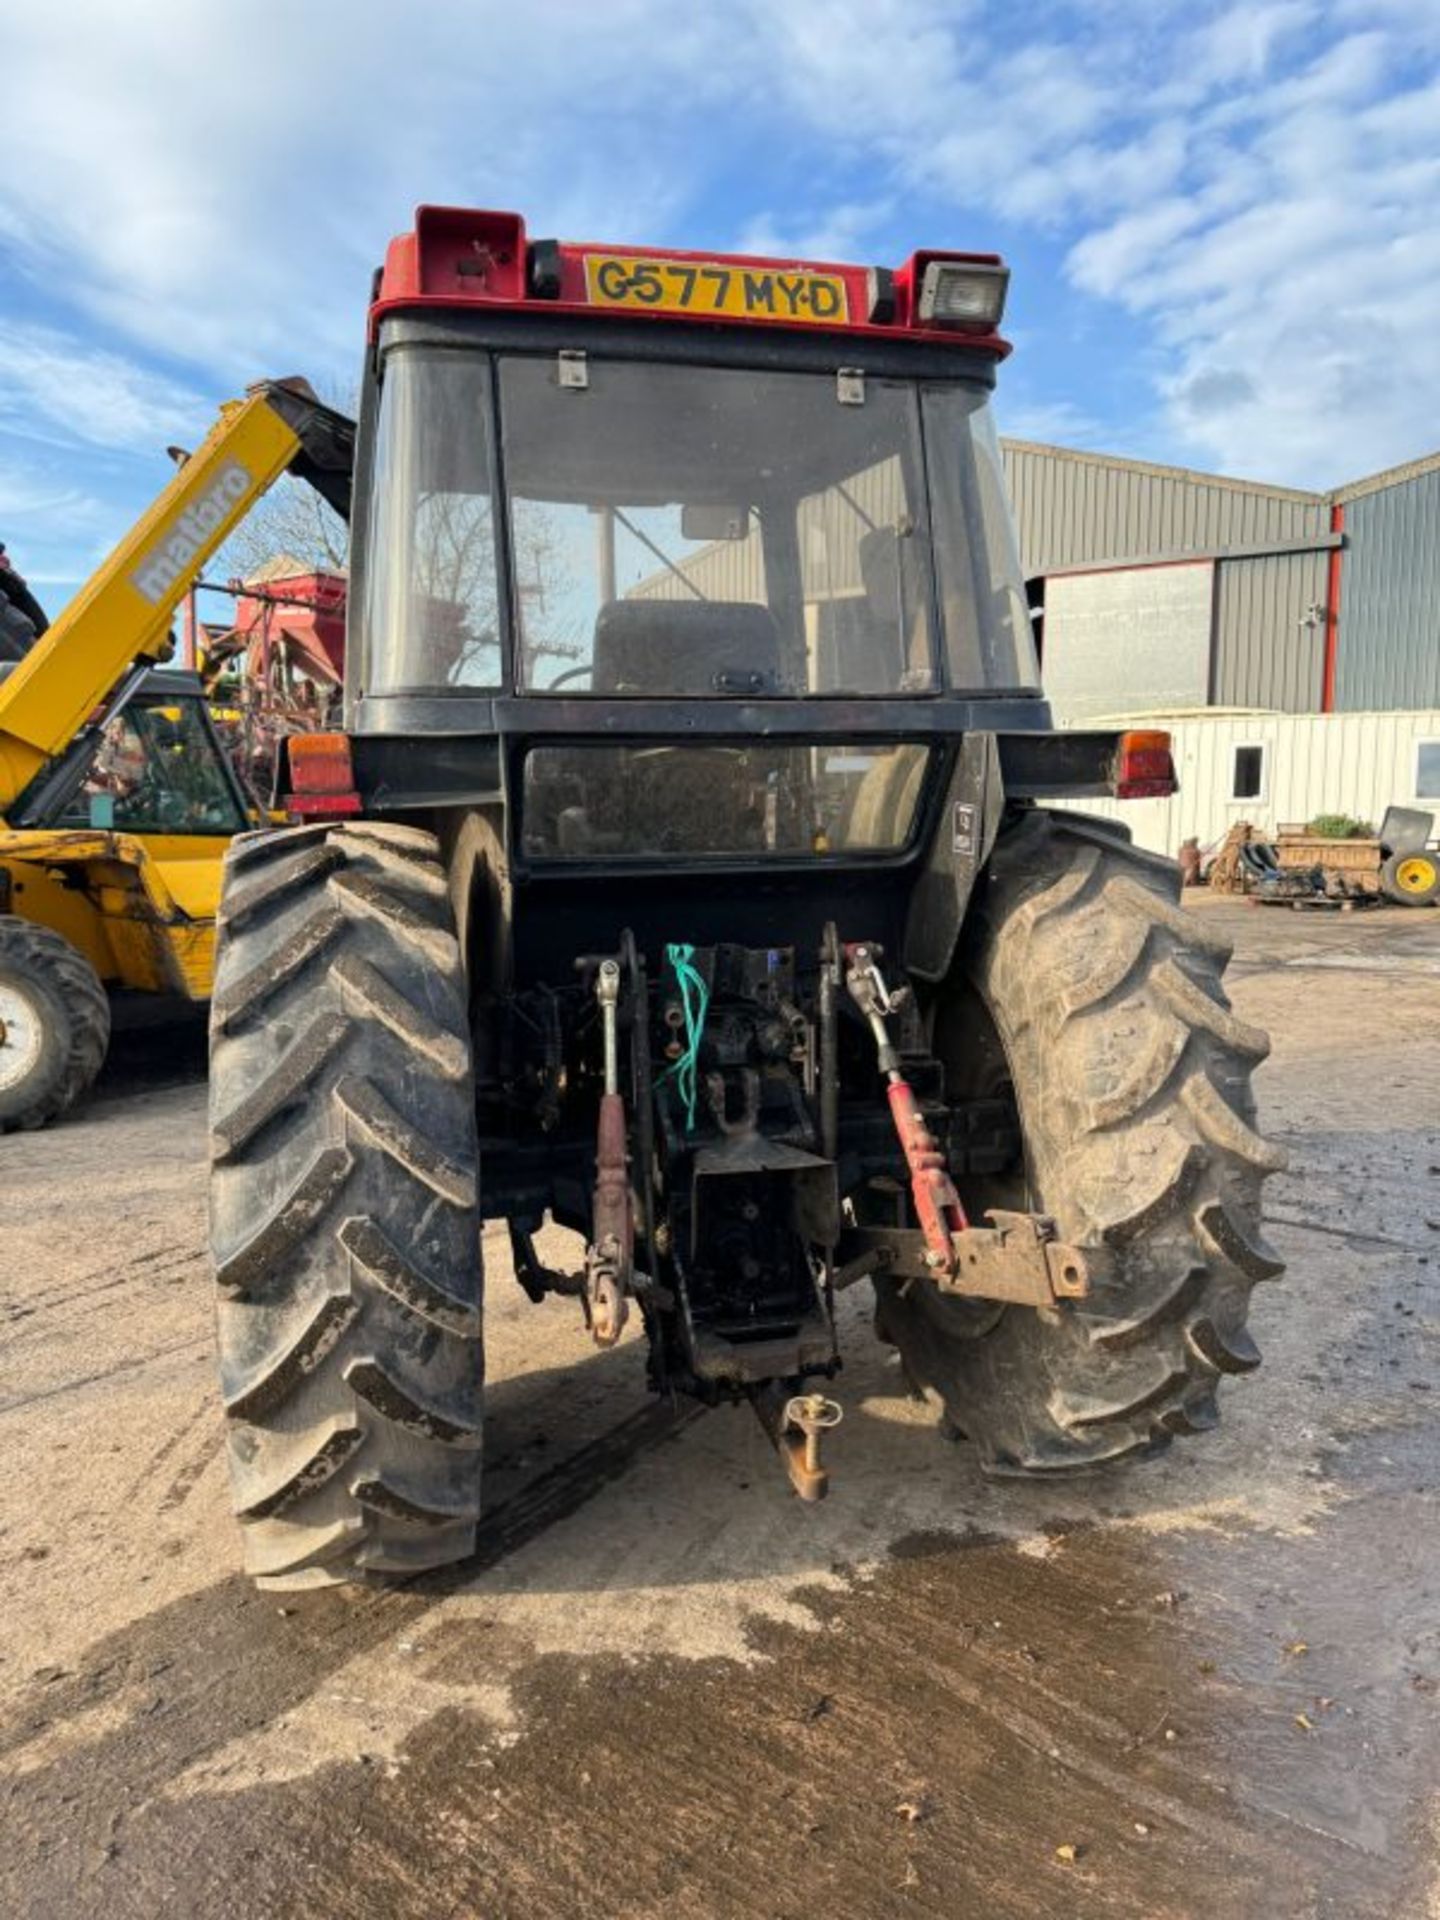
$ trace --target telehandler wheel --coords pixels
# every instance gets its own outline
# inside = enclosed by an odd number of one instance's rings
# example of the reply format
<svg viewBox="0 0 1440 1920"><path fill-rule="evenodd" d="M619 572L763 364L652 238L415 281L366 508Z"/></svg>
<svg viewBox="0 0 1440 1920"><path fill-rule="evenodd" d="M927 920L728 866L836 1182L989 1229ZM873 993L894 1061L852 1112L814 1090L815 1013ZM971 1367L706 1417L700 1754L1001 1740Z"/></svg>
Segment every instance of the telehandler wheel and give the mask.
<svg viewBox="0 0 1440 1920"><path fill-rule="evenodd" d="M1091 1297L1070 1311L965 1304L925 1283L879 1285L879 1329L897 1345L910 1378L976 1446L990 1473L1042 1473L1077 1469L1166 1446L1172 1435L1213 1427L1218 1376L1251 1371L1261 1357L1245 1326L1251 1285L1282 1270L1259 1231L1261 1182L1286 1159L1254 1131L1250 1071L1268 1052L1268 1038L1233 1014L1220 982L1231 947L1178 905L1179 870L1080 819L1033 812L998 841L961 957L936 1014L936 1046L957 1093L1014 1092L1025 1153L1011 1190L969 1195L974 1203L1028 1205L1055 1218L1060 1239L1084 1249L1091 1272Z"/></svg>
<svg viewBox="0 0 1440 1920"><path fill-rule="evenodd" d="M473 1548L479 1505L483 1356L478 1154L465 988L445 880L432 835L405 826L372 823L263 832L236 839L226 860L211 1027L211 1223L218 1289L218 1345L233 1498L243 1529L246 1568L262 1586L292 1588L415 1572L464 1558Z"/></svg>
<svg viewBox="0 0 1440 1920"><path fill-rule="evenodd" d="M39 1128L68 1109L89 1088L106 1056L112 1015L107 995L91 963L61 935L16 916L0 915L0 1131Z"/></svg>

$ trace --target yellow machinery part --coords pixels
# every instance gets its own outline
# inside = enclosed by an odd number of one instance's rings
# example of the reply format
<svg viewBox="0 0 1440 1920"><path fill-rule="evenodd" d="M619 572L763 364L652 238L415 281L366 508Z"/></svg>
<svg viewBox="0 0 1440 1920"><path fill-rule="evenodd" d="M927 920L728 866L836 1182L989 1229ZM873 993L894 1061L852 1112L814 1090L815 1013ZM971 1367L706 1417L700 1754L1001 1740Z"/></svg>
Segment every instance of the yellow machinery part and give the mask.
<svg viewBox="0 0 1440 1920"><path fill-rule="evenodd" d="M53 869L0 853L0 867L8 881L10 910L28 922L50 928L82 953L102 980L117 980L117 966L105 923L94 901L79 887L65 884L66 869Z"/></svg>
<svg viewBox="0 0 1440 1920"><path fill-rule="evenodd" d="M133 659L162 654L173 612L194 574L301 448L298 436L260 393L225 406L215 427L151 506L0 687L0 816L51 758L67 746Z"/></svg>
<svg viewBox="0 0 1440 1920"><path fill-rule="evenodd" d="M226 836L130 835L80 830L0 832L0 864L9 876L13 910L29 921L50 927L82 952L107 984L199 1000L209 997L213 978L214 926Z"/></svg>
<svg viewBox="0 0 1440 1920"><path fill-rule="evenodd" d="M1421 894L1434 887L1437 877L1437 864L1429 855L1410 855L1400 861L1395 870L1395 883L1403 892Z"/></svg>

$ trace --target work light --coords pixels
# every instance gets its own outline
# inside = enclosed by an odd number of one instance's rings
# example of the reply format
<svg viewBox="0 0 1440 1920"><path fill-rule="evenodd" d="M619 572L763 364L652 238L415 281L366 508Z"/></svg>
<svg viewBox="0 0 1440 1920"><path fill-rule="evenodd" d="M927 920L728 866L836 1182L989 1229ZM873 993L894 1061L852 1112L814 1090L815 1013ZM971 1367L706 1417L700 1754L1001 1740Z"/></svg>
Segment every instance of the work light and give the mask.
<svg viewBox="0 0 1440 1920"><path fill-rule="evenodd" d="M920 324L988 333L998 328L1003 314L1009 275L1008 268L1000 264L932 260L925 267L920 287L917 316Z"/></svg>

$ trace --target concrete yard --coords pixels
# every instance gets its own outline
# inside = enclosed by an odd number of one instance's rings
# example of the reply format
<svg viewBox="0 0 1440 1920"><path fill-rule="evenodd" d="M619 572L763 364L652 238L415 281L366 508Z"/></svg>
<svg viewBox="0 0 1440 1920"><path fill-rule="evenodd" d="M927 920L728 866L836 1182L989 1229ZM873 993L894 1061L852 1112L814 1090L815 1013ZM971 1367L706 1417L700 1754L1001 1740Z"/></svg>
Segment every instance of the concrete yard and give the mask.
<svg viewBox="0 0 1440 1920"><path fill-rule="evenodd" d="M1268 1232L1291 1264L1284 1282L1258 1289L1252 1322L1266 1365L1222 1392L1223 1427L1131 1470L1056 1486L989 1485L904 1389L851 1294L832 1498L813 1511L795 1503L752 1415L650 1405L635 1342L597 1355L568 1302L532 1308L510 1278L501 1231L490 1229L488 1517L474 1564L403 1590L262 1596L238 1574L210 1349L201 1049L194 1034L125 1042L92 1105L63 1127L0 1140L0 1910L9 1920L146 1917L737 1917L1134 1916L1137 1920L1440 1916L1440 912L1315 916L1206 900L1198 909L1238 942L1229 978L1237 1010L1275 1036L1259 1085L1263 1126L1291 1149L1292 1168L1267 1186Z"/></svg>

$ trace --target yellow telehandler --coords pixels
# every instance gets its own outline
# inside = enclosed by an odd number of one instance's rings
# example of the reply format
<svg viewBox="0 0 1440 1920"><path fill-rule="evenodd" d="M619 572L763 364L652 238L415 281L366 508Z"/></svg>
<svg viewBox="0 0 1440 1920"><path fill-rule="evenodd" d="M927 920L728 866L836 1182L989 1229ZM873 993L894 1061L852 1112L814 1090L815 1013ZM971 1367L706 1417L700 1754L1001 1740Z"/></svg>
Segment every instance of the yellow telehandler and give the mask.
<svg viewBox="0 0 1440 1920"><path fill-rule="evenodd" d="M191 581L259 497L287 468L310 482L337 511L348 513L353 425L318 402L303 381L253 387L244 400L225 404L211 433L65 610L16 663L0 664L0 1130L39 1127L62 1113L92 1084L107 1051L113 1011L138 996L202 1003L210 995L221 862L231 836L258 822L215 733L199 678L159 667L171 650L171 617Z"/></svg>

